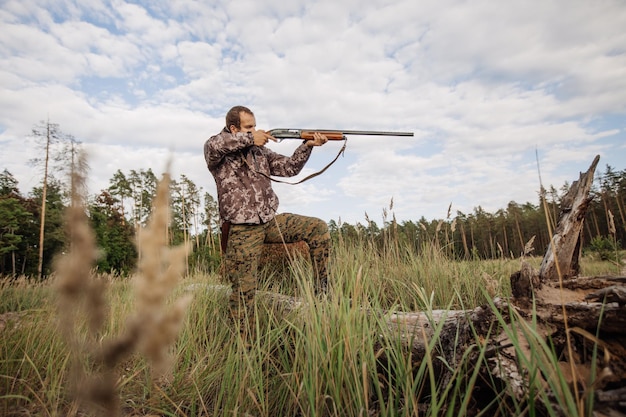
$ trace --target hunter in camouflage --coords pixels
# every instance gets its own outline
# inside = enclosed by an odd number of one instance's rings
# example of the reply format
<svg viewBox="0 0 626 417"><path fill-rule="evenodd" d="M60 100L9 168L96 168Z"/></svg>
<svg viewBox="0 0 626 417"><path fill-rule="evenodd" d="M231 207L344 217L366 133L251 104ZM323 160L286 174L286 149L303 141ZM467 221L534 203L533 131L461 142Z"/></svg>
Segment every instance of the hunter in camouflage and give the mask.
<svg viewBox="0 0 626 417"><path fill-rule="evenodd" d="M249 325L247 321L253 318L253 304L257 283L258 262L264 243L288 243L304 241L308 244L315 274L316 291L326 291L328 276L328 262L330 247L330 235L326 223L320 219L293 214L276 214L279 203L278 198L272 189L271 176L291 177L298 174L307 162L313 147L325 144L328 139L322 134L317 133L313 140L306 141L297 148L291 157L276 153L264 146L273 137L261 130L256 130L256 122L253 114L247 107L237 106L229 111L226 117L226 127L218 134L208 139L204 145L204 154L208 168L216 181L220 218L227 231L227 243L223 257L224 271L233 288L229 303L232 318L243 325L242 330Z"/></svg>

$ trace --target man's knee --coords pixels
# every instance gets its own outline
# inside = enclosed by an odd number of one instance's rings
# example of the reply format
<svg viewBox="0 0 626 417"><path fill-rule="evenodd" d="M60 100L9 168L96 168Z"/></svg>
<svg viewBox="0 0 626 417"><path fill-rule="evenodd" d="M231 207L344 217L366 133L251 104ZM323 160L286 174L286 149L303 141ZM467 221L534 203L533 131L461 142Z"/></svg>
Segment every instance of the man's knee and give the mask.
<svg viewBox="0 0 626 417"><path fill-rule="evenodd" d="M318 239L323 241L326 240L330 240L330 234L328 226L323 220L316 218L311 218L313 219L310 226L311 236L315 236Z"/></svg>

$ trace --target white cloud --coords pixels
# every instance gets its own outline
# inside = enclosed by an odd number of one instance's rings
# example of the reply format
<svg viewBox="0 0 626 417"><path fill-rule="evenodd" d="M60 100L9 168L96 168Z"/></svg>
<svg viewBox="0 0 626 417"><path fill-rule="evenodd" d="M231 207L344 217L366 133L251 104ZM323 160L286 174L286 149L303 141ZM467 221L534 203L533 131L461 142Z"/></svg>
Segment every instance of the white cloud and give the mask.
<svg viewBox="0 0 626 417"><path fill-rule="evenodd" d="M405 220L445 215L448 205L467 213L479 205L489 211L505 206L510 200L535 202L538 185L535 151L539 152L543 181L559 187L587 168L596 153L616 169L624 169L626 116L626 9L619 0L591 3L583 0L542 2L513 1L503 4L482 0L469 3L461 1L306 1L170 2L32 1L4 2L0 15L0 136L2 165L31 185L34 176L24 164L30 154L22 145L33 124L48 118L90 146L92 153L92 181L95 188L104 187L114 171L147 168L159 173L171 153L175 167L209 191L215 187L203 161L202 143L222 128L224 114L232 105L245 104L255 111L259 128L302 127L414 131L415 138L350 137L347 153L327 173L299 186L277 186L283 209L351 221L379 212L394 197L394 213ZM323 167L339 148L337 143L315 151L301 177ZM271 144L279 152L290 153L297 144Z"/></svg>

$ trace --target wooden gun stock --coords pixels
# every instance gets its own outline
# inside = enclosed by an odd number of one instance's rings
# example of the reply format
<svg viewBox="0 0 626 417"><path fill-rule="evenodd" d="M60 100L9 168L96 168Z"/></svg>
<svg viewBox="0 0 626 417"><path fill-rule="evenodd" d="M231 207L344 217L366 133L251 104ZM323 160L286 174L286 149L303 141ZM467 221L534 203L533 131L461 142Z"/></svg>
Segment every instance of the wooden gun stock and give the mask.
<svg viewBox="0 0 626 417"><path fill-rule="evenodd" d="M330 140L341 140L345 139L344 133L337 131L327 131L303 130L300 134L300 138L307 140L314 140L314 133L317 132L321 133L326 136Z"/></svg>

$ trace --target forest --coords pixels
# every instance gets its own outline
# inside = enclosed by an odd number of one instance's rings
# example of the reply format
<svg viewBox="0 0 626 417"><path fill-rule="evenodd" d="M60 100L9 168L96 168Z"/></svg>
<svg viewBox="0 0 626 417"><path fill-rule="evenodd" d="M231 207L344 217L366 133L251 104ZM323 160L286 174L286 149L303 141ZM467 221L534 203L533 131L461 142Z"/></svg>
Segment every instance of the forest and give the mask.
<svg viewBox="0 0 626 417"><path fill-rule="evenodd" d="M470 214L457 211L454 215L449 207L446 219L420 219L397 222L393 210L393 201L384 209L382 226L366 216L363 223L351 224L330 220L329 227L334 240L373 242L383 250L389 241L397 242L419 254L426 243L434 243L450 259L480 259L517 258L533 248L536 255L544 253L549 242L549 226L555 224L560 212L567 209L567 202L562 199L570 185L566 183L561 186L538 190L536 202L510 202L503 208L491 214L478 205ZM63 213L69 203L68 167L74 166L74 158L81 146L73 137L62 132L57 124L43 123L34 127L32 135L38 142L42 157L31 162L42 170L42 184L25 193L11 172L5 169L0 173L0 275L37 277L42 278L51 273L54 256L66 250L68 239L63 230ZM136 236L149 218L158 180L151 168L126 171L119 170L110 178L108 187L95 195L87 196L89 217L101 252L97 266L100 272L126 275L132 272L137 260ZM219 221L216 199L184 175L172 180L170 187L172 216L168 232L169 244L190 243L193 249L189 256L189 271L211 273L219 266ZM626 234L626 172L607 165L603 172L596 174L583 234L583 246L586 251L596 252L601 259L618 262L617 255Z"/></svg>

